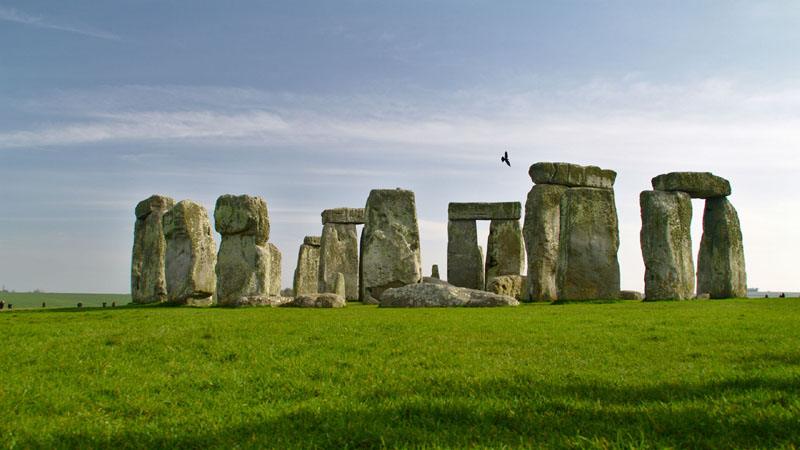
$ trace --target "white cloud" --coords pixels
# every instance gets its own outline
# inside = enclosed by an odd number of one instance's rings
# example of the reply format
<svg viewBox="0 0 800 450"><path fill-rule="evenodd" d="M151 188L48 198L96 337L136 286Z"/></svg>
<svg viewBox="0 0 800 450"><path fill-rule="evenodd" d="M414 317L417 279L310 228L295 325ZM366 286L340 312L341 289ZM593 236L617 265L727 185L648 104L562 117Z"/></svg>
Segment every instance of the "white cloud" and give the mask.
<svg viewBox="0 0 800 450"><path fill-rule="evenodd" d="M100 39L113 40L119 40L120 37L112 33L94 29L57 24L47 21L40 17L31 16L16 10L12 8L8 8L0 6L0 20L18 23L36 27L61 31L73 33Z"/></svg>

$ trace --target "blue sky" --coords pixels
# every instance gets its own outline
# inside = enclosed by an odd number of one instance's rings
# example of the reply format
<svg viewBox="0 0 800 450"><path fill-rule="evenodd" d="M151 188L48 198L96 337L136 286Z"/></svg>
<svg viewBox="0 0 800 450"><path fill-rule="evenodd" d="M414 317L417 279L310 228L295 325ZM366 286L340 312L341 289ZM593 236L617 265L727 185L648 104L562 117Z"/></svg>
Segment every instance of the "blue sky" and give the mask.
<svg viewBox="0 0 800 450"><path fill-rule="evenodd" d="M216 197L224 193L260 195L268 202L274 242L283 253L283 285L289 287L302 237L321 233L320 212L330 207L362 207L370 189L402 187L416 191L425 273L436 263L446 273L446 220L449 201L523 201L532 185L526 169L536 161L565 161L617 170L616 200L620 219L622 288L642 290L644 269L639 248L639 194L657 174L681 170L711 171L732 181L732 200L742 220L749 287L800 292L795 257L800 251L795 229L800 215L795 183L800 163L800 4L792 1L588 1L516 2L478 1L235 1L0 1L0 270L0 283L10 289L73 292L128 292L135 203L155 193L196 200L212 211ZM703 203L695 201L694 246L699 247ZM513 167L501 165L499 155L508 150ZM488 233L488 224L481 225L482 241Z"/></svg>

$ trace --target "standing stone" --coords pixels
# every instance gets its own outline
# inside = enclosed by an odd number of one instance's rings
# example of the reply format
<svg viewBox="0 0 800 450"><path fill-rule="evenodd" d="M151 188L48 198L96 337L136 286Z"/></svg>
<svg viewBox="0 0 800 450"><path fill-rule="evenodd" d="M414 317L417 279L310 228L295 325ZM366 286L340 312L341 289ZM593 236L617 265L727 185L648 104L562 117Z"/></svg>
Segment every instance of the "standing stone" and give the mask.
<svg viewBox="0 0 800 450"><path fill-rule="evenodd" d="M158 195L154 195L138 203L135 209L136 220L134 230L134 240L132 252L131 277L131 286L132 302L137 303L165 302L167 297L164 263L166 245L162 229L162 215L176 204L172 198Z"/></svg>
<svg viewBox="0 0 800 450"><path fill-rule="evenodd" d="M269 296L280 296L281 286L282 266L281 268L282 260L282 255L278 248L272 243L268 243L268 247L270 252L270 283Z"/></svg>
<svg viewBox="0 0 800 450"><path fill-rule="evenodd" d="M335 276L334 286L333 293L344 298L345 298L346 289L346 285L345 276L341 272L337 272Z"/></svg>
<svg viewBox="0 0 800 450"><path fill-rule="evenodd" d="M527 277L520 275L501 275L493 278L487 287L487 291L497 294L509 296L515 298L520 301L527 301Z"/></svg>
<svg viewBox="0 0 800 450"><path fill-rule="evenodd" d="M377 305L383 292L387 289L422 282L422 272L418 224L414 192L399 189L393 190L372 190L366 203L366 221L363 232L363 261L364 303Z"/></svg>
<svg viewBox="0 0 800 450"><path fill-rule="evenodd" d="M556 269L558 265L561 206L561 198L568 188L561 185L539 184L534 186L528 194L525 209L525 219L523 231L527 253L528 267L528 278L527 287L529 300L539 302L549 302L557 300L558 296L556 281Z"/></svg>
<svg viewBox="0 0 800 450"><path fill-rule="evenodd" d="M306 236L302 245L300 246L297 263L297 267L294 274L293 290L295 296L305 294L318 293L319 273L320 237L316 236Z"/></svg>
<svg viewBox="0 0 800 450"><path fill-rule="evenodd" d="M222 305L234 305L240 297L262 296L269 294L270 287L271 253L267 245L269 234L269 222L266 202L261 197L223 195L217 199L214 215L216 229L222 236L216 267L217 281L216 295L218 303Z"/></svg>
<svg viewBox="0 0 800 450"><path fill-rule="evenodd" d="M558 264L556 275L559 300L617 299L620 291L620 271L617 257L619 242L618 221L613 190L593 188L569 188L561 198L560 241Z"/></svg>
<svg viewBox="0 0 800 450"><path fill-rule="evenodd" d="M216 245L213 239L207 209L199 204L190 200L183 200L163 215L162 222L166 244L165 271L168 301L175 304L200 305L211 305L216 283L215 265L216 261Z"/></svg>
<svg viewBox="0 0 800 450"><path fill-rule="evenodd" d="M674 300L691 299L694 293L694 267L692 253L691 234L692 207L690 194L682 192L645 191L640 194L642 225L640 236L642 253L646 269L645 274L645 296L648 301L669 299Z"/></svg>
<svg viewBox="0 0 800 450"><path fill-rule="evenodd" d="M491 220L487 248L485 277L487 290L494 276L511 275L522 275L524 270L525 252L521 227L518 219L516 220Z"/></svg>
<svg viewBox="0 0 800 450"><path fill-rule="evenodd" d="M346 291L345 300L357 300L359 296L358 282L359 278L359 256L357 228L355 224L337 223L326 223L323 228L320 247L318 289L322 293L334 293L336 273L342 273L345 278Z"/></svg>
<svg viewBox="0 0 800 450"><path fill-rule="evenodd" d="M743 298L747 296L745 264L740 224L737 212L726 197L713 197L706 200L703 222L703 233L698 257L697 294L709 293L711 298Z"/></svg>
<svg viewBox="0 0 800 450"><path fill-rule="evenodd" d="M475 220L448 220L447 274L447 280L451 285L473 289L484 289L484 268L483 257L477 242L477 226Z"/></svg>
<svg viewBox="0 0 800 450"><path fill-rule="evenodd" d="M432 278L440 279L439 268L437 264L433 264L435 265L432 265L431 278Z"/></svg>

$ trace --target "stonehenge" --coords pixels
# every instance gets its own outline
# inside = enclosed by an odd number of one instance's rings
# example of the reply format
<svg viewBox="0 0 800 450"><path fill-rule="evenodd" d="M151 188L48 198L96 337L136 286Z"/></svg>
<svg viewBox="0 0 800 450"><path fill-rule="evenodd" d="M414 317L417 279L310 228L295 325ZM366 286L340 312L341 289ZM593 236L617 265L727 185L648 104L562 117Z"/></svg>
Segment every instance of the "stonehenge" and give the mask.
<svg viewBox="0 0 800 450"><path fill-rule="evenodd" d="M337 274L341 273L344 277L345 295L346 300L359 300L359 240L356 225L365 223L365 212L363 208L336 208L323 211L322 215L323 228L320 243L319 258L318 293L335 293Z"/></svg>
<svg viewBox="0 0 800 450"><path fill-rule="evenodd" d="M167 300L173 304L208 305L212 303L216 282L215 266L216 262L216 244L212 237L207 209L192 200L183 200L163 215L162 222L166 244L165 261L165 269L167 293Z"/></svg>
<svg viewBox="0 0 800 450"><path fill-rule="evenodd" d="M363 304L378 304L384 291L391 288L420 283L422 279L422 271L419 233L415 197L412 191L399 189L376 189L371 191L367 200L365 210L365 224L362 234L362 249L361 270L363 286L361 291Z"/></svg>
<svg viewBox="0 0 800 450"><path fill-rule="evenodd" d="M618 222L613 187L617 173L594 166L583 166L566 163L541 162L531 165L529 175L535 184L529 193L525 207L525 223L523 231L528 259L528 300L535 301L612 299L619 297L620 285L619 263L617 257L619 242Z"/></svg>
<svg viewBox="0 0 800 450"><path fill-rule="evenodd" d="M134 228L134 239L132 253L131 276L131 286L132 302L139 303L163 302L167 300L167 292L164 263L166 244L162 227L162 216L176 204L172 198L158 195L154 195L138 203L135 208L136 221Z"/></svg>
<svg viewBox="0 0 800 450"><path fill-rule="evenodd" d="M281 271L282 255L278 248L272 243L268 243L268 247L270 252L270 281L269 296L280 296L281 286Z"/></svg>
<svg viewBox="0 0 800 450"><path fill-rule="evenodd" d="M486 290L493 277L504 275L522 275L524 263L524 245L519 220L521 216L521 205L518 201L504 203L449 203L448 211L447 279L452 285L471 289ZM481 248L478 244L476 220L490 220L490 232L487 245L487 254L485 267Z"/></svg>
<svg viewBox="0 0 800 450"><path fill-rule="evenodd" d="M318 292L320 247L321 241L319 236L306 236L299 250L296 269L294 273L293 286L294 295L311 294Z"/></svg>
<svg viewBox="0 0 800 450"><path fill-rule="evenodd" d="M695 284L694 264L692 260L690 226L692 215L691 198L705 199L703 222L703 232L697 263L697 297L722 298L746 297L746 275L741 230L737 212L727 198L731 193L731 186L728 180L707 172L674 172L654 177L652 181L653 191L643 191L640 196L642 223L641 238L641 249L646 268L645 283L645 300L680 300L692 298Z"/></svg>

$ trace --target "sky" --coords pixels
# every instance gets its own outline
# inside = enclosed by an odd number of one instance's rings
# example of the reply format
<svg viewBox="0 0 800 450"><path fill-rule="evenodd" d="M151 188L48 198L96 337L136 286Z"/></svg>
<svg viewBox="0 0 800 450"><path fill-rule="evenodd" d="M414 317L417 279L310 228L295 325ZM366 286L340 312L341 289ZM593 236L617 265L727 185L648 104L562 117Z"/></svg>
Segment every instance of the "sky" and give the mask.
<svg viewBox="0 0 800 450"><path fill-rule="evenodd" d="M415 191L420 227L423 270L427 276L435 263L445 275L448 202L522 202L533 185L526 171L536 161L563 161L615 170L622 288L643 291L644 268L640 247L639 192L651 189L650 178L672 171L709 171L730 180L742 227L749 287L780 291L800 291L798 272L800 206L795 185L800 163L800 7L797 1L476 1L285 1L121 0L109 1L0 0L0 241L0 285L18 291L129 293L135 204L155 193L200 202L212 213L218 195L260 195L268 203L272 241L283 252L282 285L289 288L303 236L321 234L321 210L338 207L363 207L371 189L402 188ZM694 200L693 233L695 256L702 231L703 201ZM478 240L485 248L489 223L480 223ZM512 167L499 162L507 150Z"/></svg>

